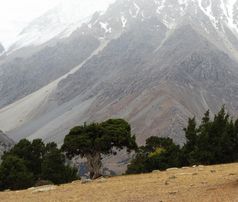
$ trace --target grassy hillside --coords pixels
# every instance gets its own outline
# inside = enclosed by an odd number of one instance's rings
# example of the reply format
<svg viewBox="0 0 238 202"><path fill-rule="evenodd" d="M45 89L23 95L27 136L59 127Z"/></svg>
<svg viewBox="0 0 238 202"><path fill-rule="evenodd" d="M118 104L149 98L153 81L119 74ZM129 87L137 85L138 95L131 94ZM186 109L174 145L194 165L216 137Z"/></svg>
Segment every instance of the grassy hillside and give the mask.
<svg viewBox="0 0 238 202"><path fill-rule="evenodd" d="M76 181L70 184L55 186L33 188L26 190L13 192L9 191L0 193L0 201L7 202L11 202L15 201L19 202L50 201L48 202L86 201L90 202L113 201L137 201L143 202L152 201L158 202L159 201L177 201L182 202L195 201L193 202L202 201L230 202L238 201L238 163L235 164L233 164L210 166L200 166L192 168L173 169L163 172L154 172L150 174L146 174L114 177L105 179L106 178L99 179L92 182L84 183L80 181Z"/></svg>

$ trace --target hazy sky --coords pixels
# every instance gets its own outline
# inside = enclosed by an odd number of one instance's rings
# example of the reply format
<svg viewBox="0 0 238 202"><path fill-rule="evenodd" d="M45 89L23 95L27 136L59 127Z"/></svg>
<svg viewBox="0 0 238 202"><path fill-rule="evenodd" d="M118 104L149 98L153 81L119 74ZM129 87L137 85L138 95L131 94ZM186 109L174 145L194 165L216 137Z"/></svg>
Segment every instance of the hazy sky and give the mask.
<svg viewBox="0 0 238 202"><path fill-rule="evenodd" d="M6 46L16 37L17 33L19 33L30 21L44 13L45 11L54 6L61 1L59 0L0 0L0 42L1 42Z"/></svg>
<svg viewBox="0 0 238 202"><path fill-rule="evenodd" d="M116 0L0 0L0 42L6 47L13 43L19 33L27 26L29 22L45 13L45 12L59 4L67 9L67 5L74 8L74 5L82 5L81 9L85 9L80 11L82 14L88 11L90 12L103 9L107 7L111 3ZM87 8L88 5L91 8Z"/></svg>

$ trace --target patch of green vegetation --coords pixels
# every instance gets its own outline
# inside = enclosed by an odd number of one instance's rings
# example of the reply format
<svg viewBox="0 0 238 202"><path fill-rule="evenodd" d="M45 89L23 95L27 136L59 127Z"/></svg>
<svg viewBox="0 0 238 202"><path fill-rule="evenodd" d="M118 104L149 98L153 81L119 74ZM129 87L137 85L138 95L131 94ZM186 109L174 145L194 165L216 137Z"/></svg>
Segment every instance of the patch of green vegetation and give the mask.
<svg viewBox="0 0 238 202"><path fill-rule="evenodd" d="M140 147L134 158L128 167L127 172L128 174L135 173L141 173L150 172L154 170L163 170L172 167L190 166L196 164L210 165L237 162L238 160L238 120L233 121L229 114L226 112L224 107L217 113L211 121L209 110L205 113L200 125L197 125L195 117L188 120L188 126L184 129L185 135L187 141L182 148L174 144L172 140L168 138L150 137L146 142L145 146Z"/></svg>
<svg viewBox="0 0 238 202"><path fill-rule="evenodd" d="M18 189L22 189L30 187L37 183L40 180L44 180L53 182L55 184L66 183L71 181L77 179L77 170L66 165L66 158L57 147L55 143L44 144L42 140L38 139L31 141L24 139L17 144L8 152L4 154L2 163L0 166L0 190L9 189L15 190Z"/></svg>

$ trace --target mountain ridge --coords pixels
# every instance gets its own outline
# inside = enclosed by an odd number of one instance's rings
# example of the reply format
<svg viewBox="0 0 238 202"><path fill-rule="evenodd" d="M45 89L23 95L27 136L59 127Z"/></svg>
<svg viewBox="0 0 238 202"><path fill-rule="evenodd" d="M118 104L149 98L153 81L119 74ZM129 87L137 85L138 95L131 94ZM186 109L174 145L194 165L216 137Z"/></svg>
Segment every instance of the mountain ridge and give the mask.
<svg viewBox="0 0 238 202"><path fill-rule="evenodd" d="M237 1L229 4L223 0L215 1L192 0L188 1L118 0L103 13L95 13L89 21L72 33L70 37L48 42L41 49L26 57L4 60L0 63L0 68L3 72L0 76L0 127L12 138L17 141L22 138L41 138L45 141L55 141L60 145L71 127L87 122L100 121L110 118L123 118L130 122L139 144L143 144L146 138L152 135L168 136L174 139L176 143L183 144L185 140L183 130L186 125L188 117L196 116L199 121L205 111L211 109L211 114L217 112L224 103L234 117L238 112L238 106L236 101L238 97L238 52L237 17L238 12ZM20 64L27 69L28 74L20 68ZM58 63L59 59L65 61L64 65ZM27 65L26 61L32 61L31 65ZM41 81L36 84L31 81ZM123 153L120 158L126 158ZM39 60L43 62L39 66ZM49 65L44 61L50 61ZM63 49L61 52L54 51ZM12 94L8 95L11 89Z"/></svg>
<svg viewBox="0 0 238 202"><path fill-rule="evenodd" d="M108 5L115 0L104 0L103 3L99 4L92 0L79 2L75 0L70 0L68 1L62 1L55 7L51 9L45 13L41 16L32 21L28 26L24 28L18 36L16 40L10 47L8 50L8 55L15 51L22 48L29 46L38 46L46 43L55 38L62 39L67 38L74 32L79 28L80 28L82 24L86 23L90 20L92 15L96 12L99 11L103 13L106 9Z"/></svg>

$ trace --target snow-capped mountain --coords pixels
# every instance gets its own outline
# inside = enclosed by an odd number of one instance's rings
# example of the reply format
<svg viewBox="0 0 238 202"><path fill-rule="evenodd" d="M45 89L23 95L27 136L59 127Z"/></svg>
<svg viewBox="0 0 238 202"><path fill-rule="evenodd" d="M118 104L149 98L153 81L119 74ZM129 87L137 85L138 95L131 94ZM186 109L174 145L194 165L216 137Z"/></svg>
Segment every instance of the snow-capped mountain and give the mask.
<svg viewBox="0 0 238 202"><path fill-rule="evenodd" d="M15 43L9 48L9 52L25 47L30 46L35 46L43 44L52 39L56 37L63 38L67 37L84 23L87 23L91 18L93 14L97 11L104 12L110 4L114 2L114 0L103 0L100 4L96 1L92 0L83 1L73 0L68 0L66 1L61 1L61 3L54 8L50 10L30 23L18 36Z"/></svg>
<svg viewBox="0 0 238 202"><path fill-rule="evenodd" d="M23 137L34 138L40 137L47 141L53 140L61 143L64 136L72 126L89 121L99 121L113 117L121 117L129 120L141 144L150 135L161 135L173 137L178 143L182 143L184 139L182 128L186 125L187 117L196 115L199 119L208 108L215 113L224 103L235 115L238 111L238 0L118 0L113 3L103 12L93 12L93 16L79 14L75 5L75 16L56 18L55 10L32 22L22 33L27 36L22 42L18 41L19 47L35 44L34 53L31 49L27 54L19 49L16 57L10 56L0 62L0 108L0 128L8 132L13 139L18 140ZM33 40L26 44L28 36L38 37L36 44ZM61 30L57 30L57 24L62 24ZM50 43L50 39L54 39L55 43ZM44 40L39 40L39 35Z"/></svg>
<svg viewBox="0 0 238 202"><path fill-rule="evenodd" d="M195 16L201 12L207 16L210 21L211 21L215 28L220 29L225 25L234 31L238 31L237 24L237 0L179 0L175 1L165 0L159 1L161 0L155 0L157 12L163 19L163 22L170 27L172 27L177 24L176 21L180 20L178 17L184 16L189 14L191 18Z"/></svg>
<svg viewBox="0 0 238 202"><path fill-rule="evenodd" d="M184 24L190 23L193 27L211 40L219 46L226 46L228 50L237 48L237 45L233 43L233 39L238 37L238 0L152 0L148 1L144 0L118 0L111 8L108 12L110 16L103 17L101 24L107 32L113 32L113 25L111 16L119 22L121 22L123 28L130 26L130 22L134 22L136 20L144 21L153 18L158 18L170 31ZM223 37L222 45L218 38ZM217 37L213 37L215 36L220 35Z"/></svg>
<svg viewBox="0 0 238 202"><path fill-rule="evenodd" d="M195 115L199 119L208 108L215 114L224 103L234 117L238 112L238 6L238 0L117 0L102 8L86 6L92 11L81 10L77 5L71 4L75 9L62 5L48 12L43 16L37 19L24 29L11 50L18 50L0 60L0 128L5 131L13 140L17 141L22 138L41 138L47 141L55 141L60 144L71 127L90 121L100 121L114 117L124 118L130 122L139 143L143 143L148 136L155 135L171 136L177 143L184 143L183 127L186 126L187 118ZM121 154L119 161L126 158ZM98 10L104 10L104 12L93 12Z"/></svg>
<svg viewBox="0 0 238 202"><path fill-rule="evenodd" d="M206 17L202 23L204 30L207 30L207 21L213 25L215 29L225 32L227 28L234 34L238 36L238 22L237 7L238 5L236 0L167 0L155 0L151 1L139 0L119 0L113 5L125 8L121 11L119 19L125 28L127 22L130 17L140 19L149 18L152 16L156 16L160 18L161 22L171 29L178 25L182 17L195 18L193 17L203 13ZM88 23L96 11L101 11L102 15L111 3L112 5L115 0L105 0L100 3L92 0L88 1L81 1L71 0L69 1L63 1L56 7L50 10L42 16L36 19L27 26L19 35L15 43L9 49L10 52L28 46L35 46L43 44L56 37L61 38L69 37L76 29L80 28L83 23ZM110 32L110 30L108 22L101 22L101 25L106 32ZM90 22L88 26L93 26ZM128 14L130 16L124 16Z"/></svg>

